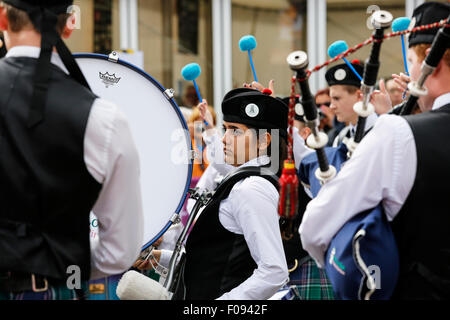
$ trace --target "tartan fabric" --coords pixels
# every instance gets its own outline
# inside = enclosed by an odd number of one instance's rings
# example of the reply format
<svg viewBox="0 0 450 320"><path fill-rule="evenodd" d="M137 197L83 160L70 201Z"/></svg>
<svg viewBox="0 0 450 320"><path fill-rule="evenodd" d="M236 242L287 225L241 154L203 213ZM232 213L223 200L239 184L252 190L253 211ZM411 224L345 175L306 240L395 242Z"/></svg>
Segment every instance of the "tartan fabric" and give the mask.
<svg viewBox="0 0 450 320"><path fill-rule="evenodd" d="M79 298L74 290L69 289L65 286L59 286L55 287L49 285L49 289L44 292L37 293L30 291L20 293L16 293L0 292L0 300L79 300ZM81 287L82 292L84 292L86 298L88 294L88 282L82 282Z"/></svg>
<svg viewBox="0 0 450 320"><path fill-rule="evenodd" d="M297 269L290 273L290 281L282 290L290 289L280 300L334 300L335 297L332 286L324 270L318 268L316 264L310 256L299 262Z"/></svg>
<svg viewBox="0 0 450 320"><path fill-rule="evenodd" d="M95 280L89 282L89 294L86 300L120 300L116 292L118 284L123 275L124 274L119 274L121 275L116 275L103 278ZM145 271L141 271L141 273L154 280L159 282L160 276L153 270L147 270Z"/></svg>
<svg viewBox="0 0 450 320"><path fill-rule="evenodd" d="M90 281L89 284L89 295L86 300L119 300L118 295L117 297L116 291L118 284L123 274L119 274Z"/></svg>

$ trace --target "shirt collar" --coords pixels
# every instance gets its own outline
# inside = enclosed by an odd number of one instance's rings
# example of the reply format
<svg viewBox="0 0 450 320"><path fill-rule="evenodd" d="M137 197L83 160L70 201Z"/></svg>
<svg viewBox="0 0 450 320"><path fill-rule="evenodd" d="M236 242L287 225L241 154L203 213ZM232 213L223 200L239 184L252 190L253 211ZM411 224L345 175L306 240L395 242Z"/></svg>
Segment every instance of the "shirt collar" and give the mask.
<svg viewBox="0 0 450 320"><path fill-rule="evenodd" d="M270 163L270 158L266 155L265 155L253 159L245 163L238 167L239 168L254 166L262 166L266 165Z"/></svg>
<svg viewBox="0 0 450 320"><path fill-rule="evenodd" d="M29 46L16 46L10 49L9 49L6 55L6 58L11 57L25 57L38 59L39 58L41 49L39 47ZM57 53L53 52L52 51L51 63L55 65L61 69L66 73L69 74L68 70L66 68L60 57Z"/></svg>
<svg viewBox="0 0 450 320"><path fill-rule="evenodd" d="M435 110L440 108L448 104L450 104L450 92L449 92L442 95L435 99L434 103L433 104L432 110Z"/></svg>
<svg viewBox="0 0 450 320"><path fill-rule="evenodd" d="M372 128L374 125L378 117L376 113L373 113L366 118L365 128L365 132ZM350 129L351 130L356 131L356 125L351 124L349 125Z"/></svg>

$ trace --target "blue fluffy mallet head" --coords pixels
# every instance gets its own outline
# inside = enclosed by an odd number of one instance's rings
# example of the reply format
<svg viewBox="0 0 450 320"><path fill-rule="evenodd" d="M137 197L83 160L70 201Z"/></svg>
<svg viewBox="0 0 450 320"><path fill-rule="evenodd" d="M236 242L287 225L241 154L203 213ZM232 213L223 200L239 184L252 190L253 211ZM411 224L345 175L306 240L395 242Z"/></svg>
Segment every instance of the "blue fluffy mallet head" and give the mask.
<svg viewBox="0 0 450 320"><path fill-rule="evenodd" d="M201 73L201 69L199 65L196 63L189 63L191 64L187 64L182 70L181 73L183 78L188 81L192 81L199 77Z"/></svg>
<svg viewBox="0 0 450 320"><path fill-rule="evenodd" d="M396 32L403 31L408 29L411 21L409 18L405 17L399 17L394 20L392 24L392 31Z"/></svg>
<svg viewBox="0 0 450 320"><path fill-rule="evenodd" d="M251 35L246 35L241 38L239 42L239 46L241 51L247 51L252 50L256 48L257 44L255 37Z"/></svg>
<svg viewBox="0 0 450 320"><path fill-rule="evenodd" d="M331 44L328 49L328 55L332 58L334 58L349 49L347 44L346 42L342 40L338 40Z"/></svg>

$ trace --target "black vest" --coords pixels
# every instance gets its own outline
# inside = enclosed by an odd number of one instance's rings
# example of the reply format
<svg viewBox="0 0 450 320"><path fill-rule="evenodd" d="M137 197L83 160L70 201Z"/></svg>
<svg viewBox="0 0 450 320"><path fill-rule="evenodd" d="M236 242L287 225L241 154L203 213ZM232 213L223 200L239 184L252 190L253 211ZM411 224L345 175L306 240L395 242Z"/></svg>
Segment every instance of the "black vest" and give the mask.
<svg viewBox="0 0 450 320"><path fill-rule="evenodd" d="M68 277L67 268L72 265L80 266L82 281L90 278L90 265L89 214L99 194L101 187L88 172L84 159L84 135L88 119L95 95L77 83L57 67L52 65L52 77L49 87L43 122L32 128L28 128L27 124L33 87L33 76L37 59L27 58L7 58L0 61L0 155L0 273L8 271L30 273L45 276L52 280L63 280Z"/></svg>
<svg viewBox="0 0 450 320"><path fill-rule="evenodd" d="M413 187L404 205L392 223L393 229L399 249L400 259L400 271L398 284L393 298L404 299L450 299L450 212L448 183L450 179L450 104L439 109L413 116L405 116L412 130L417 150L417 172Z"/></svg>
<svg viewBox="0 0 450 320"><path fill-rule="evenodd" d="M226 199L236 183L249 176L258 175L258 167L248 167L239 170L228 176L224 180L217 188L213 197L197 220L188 238L186 245L186 258L183 276L185 292L184 299L189 300L208 300L215 299L238 286L252 275L257 266L251 255L244 236L229 231L223 227L219 219L219 207L222 200ZM261 175L269 181L278 189L278 182L276 176ZM183 295L178 293L178 297L182 299Z"/></svg>

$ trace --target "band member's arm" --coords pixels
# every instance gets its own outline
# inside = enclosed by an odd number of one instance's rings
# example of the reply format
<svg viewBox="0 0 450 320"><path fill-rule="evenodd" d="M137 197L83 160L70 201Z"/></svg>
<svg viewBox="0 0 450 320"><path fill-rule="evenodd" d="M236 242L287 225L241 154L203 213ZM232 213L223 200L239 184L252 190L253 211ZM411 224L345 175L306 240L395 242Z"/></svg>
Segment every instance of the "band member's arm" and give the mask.
<svg viewBox="0 0 450 320"><path fill-rule="evenodd" d="M91 278L94 279L109 275L119 274L131 267L139 254L143 241L143 217L139 176L139 157L126 119L116 106L98 98L92 108L85 134L85 162L90 173L97 181L104 184L93 210L99 221L99 240L95 247L91 248Z"/></svg>
<svg viewBox="0 0 450 320"><path fill-rule="evenodd" d="M303 159L303 158L312 153L314 153L314 150L309 148L306 144L304 139L301 137L297 128L293 128L293 152L296 169L299 170L300 164Z"/></svg>
<svg viewBox="0 0 450 320"><path fill-rule="evenodd" d="M359 213L375 207L382 201L389 222L393 219L401 208L413 186L416 172L416 148L411 129L404 118L391 115L383 115L378 120L371 132L363 139L350 160L346 162L336 178L324 185L316 198L311 201L308 205L299 229L303 247L314 259L320 267L324 267L324 255L333 237L345 223Z"/></svg>
<svg viewBox="0 0 450 320"><path fill-rule="evenodd" d="M231 203L226 200L222 201L221 208L225 205L229 214L233 215L241 228L232 230L227 227L227 217L219 216L221 222L229 231L244 235L252 257L257 264L257 268L250 277L238 286L229 292L223 295L218 299L231 300L262 300L267 299L275 294L280 287L282 287L288 278L288 273L286 261L279 228L279 220L277 211L277 207L279 196L277 191L270 182L260 177L252 177L245 180L240 186L236 186L232 192L243 194L235 198L239 201ZM223 203L228 202L228 205Z"/></svg>

